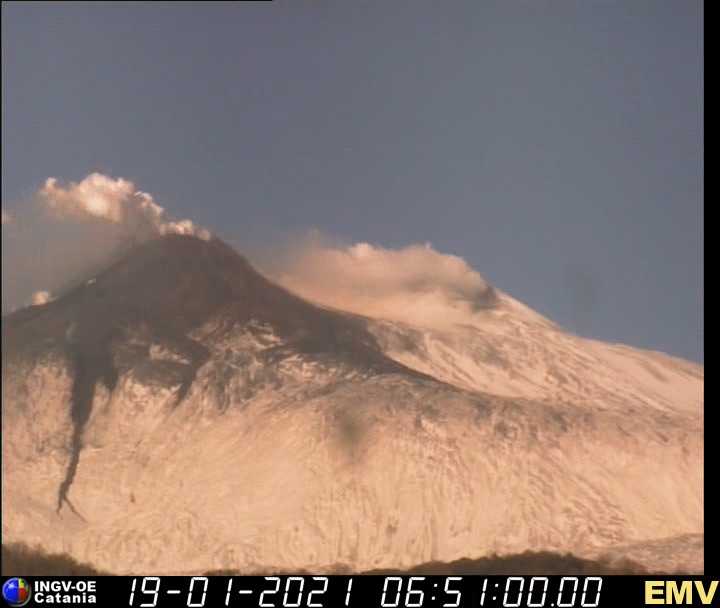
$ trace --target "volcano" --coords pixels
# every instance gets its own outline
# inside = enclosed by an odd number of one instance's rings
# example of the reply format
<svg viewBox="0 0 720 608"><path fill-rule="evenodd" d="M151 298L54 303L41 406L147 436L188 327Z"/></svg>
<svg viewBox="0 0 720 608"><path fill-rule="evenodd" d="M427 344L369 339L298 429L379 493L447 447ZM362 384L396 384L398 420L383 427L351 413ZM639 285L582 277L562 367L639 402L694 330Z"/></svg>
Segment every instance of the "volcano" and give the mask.
<svg viewBox="0 0 720 608"><path fill-rule="evenodd" d="M638 557L647 569L702 569L703 497L703 371L700 366L662 354L588 340L570 334L497 289L488 294L470 324L437 329L360 316L310 303L268 280L224 242L170 234L139 246L108 268L46 304L22 309L2 319L3 541L37 545L118 574L148 572L174 574L213 570L256 571L285 570L324 571L339 564L355 572L534 551L555 551L590 558L602 555ZM668 563L668 554L682 557L683 563Z"/></svg>

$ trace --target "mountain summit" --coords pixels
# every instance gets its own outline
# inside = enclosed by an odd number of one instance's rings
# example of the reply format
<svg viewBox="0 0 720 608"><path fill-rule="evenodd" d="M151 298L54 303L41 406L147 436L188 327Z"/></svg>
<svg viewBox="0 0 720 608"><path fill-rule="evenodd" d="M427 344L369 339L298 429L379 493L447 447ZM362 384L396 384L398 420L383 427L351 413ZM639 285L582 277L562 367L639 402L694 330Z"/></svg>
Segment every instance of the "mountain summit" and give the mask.
<svg viewBox="0 0 720 608"><path fill-rule="evenodd" d="M357 571L537 550L560 551L591 557L628 547L671 546L673 539L702 534L702 368L668 356L574 337L503 293L493 290L470 323L441 329L365 317L315 305L272 283L222 241L170 235L145 243L101 273L46 304L27 308L3 318L3 542L24 541L116 573L270 569L319 570L341 563ZM659 567L647 549L644 566ZM692 562L672 566L696 568L702 557Z"/></svg>

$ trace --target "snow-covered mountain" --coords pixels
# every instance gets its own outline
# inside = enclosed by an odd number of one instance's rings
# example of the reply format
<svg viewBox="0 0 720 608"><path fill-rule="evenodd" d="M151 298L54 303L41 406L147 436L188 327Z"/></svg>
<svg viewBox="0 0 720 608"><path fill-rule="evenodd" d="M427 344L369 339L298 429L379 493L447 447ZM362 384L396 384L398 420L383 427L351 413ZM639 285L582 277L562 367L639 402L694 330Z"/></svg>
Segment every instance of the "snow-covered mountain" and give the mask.
<svg viewBox="0 0 720 608"><path fill-rule="evenodd" d="M173 235L148 242L96 277L46 305L26 308L3 319L2 393L3 403L3 542L37 544L113 572L178 573L218 569L251 570L270 568L320 570L342 563L357 571L537 550L561 551L589 557L635 551L649 568L702 568L703 499L703 368L662 354L573 337L501 291L469 323L440 329L367 318L312 304L268 281L223 242ZM685 547L676 563L657 562L652 546L673 547Z"/></svg>

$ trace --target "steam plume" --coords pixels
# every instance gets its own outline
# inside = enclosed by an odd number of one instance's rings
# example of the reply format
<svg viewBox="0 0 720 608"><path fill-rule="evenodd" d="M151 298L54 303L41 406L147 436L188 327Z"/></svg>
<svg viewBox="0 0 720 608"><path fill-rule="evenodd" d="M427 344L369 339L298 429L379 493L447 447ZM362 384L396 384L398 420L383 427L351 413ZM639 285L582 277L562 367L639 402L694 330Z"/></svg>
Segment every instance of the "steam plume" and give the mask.
<svg viewBox="0 0 720 608"><path fill-rule="evenodd" d="M13 206L13 213L2 212L3 237L2 242L2 311L6 313L20 306L45 303L50 300L50 294L58 295L70 284L102 269L135 244L169 233L189 234L208 240L211 234L188 220L174 220L149 194L138 189L131 180L93 173L79 181L62 185L56 178L48 178L31 199Z"/></svg>
<svg viewBox="0 0 720 608"><path fill-rule="evenodd" d="M170 221L166 216L165 210L154 201L152 196L137 189L132 182L122 178L114 179L99 173L92 173L78 183L71 182L66 188L59 186L56 178L48 178L39 193L44 198L49 209L55 212L56 216L63 219L80 219L86 215L124 226L137 237L154 234L166 234L173 233L194 235L207 240L210 236L208 231L196 227L190 220Z"/></svg>
<svg viewBox="0 0 720 608"><path fill-rule="evenodd" d="M37 306L46 304L52 300L51 294L47 291L41 290L34 293L31 300L32 305Z"/></svg>
<svg viewBox="0 0 720 608"><path fill-rule="evenodd" d="M497 294L490 285L460 257L438 252L429 244L417 244L397 249L390 249L365 243L344 246L330 243L328 239L315 233L290 246L286 251L266 261L264 268L269 275L284 286L306 298L328 306L368 316L434 326L469 322L478 311L493 306Z"/></svg>

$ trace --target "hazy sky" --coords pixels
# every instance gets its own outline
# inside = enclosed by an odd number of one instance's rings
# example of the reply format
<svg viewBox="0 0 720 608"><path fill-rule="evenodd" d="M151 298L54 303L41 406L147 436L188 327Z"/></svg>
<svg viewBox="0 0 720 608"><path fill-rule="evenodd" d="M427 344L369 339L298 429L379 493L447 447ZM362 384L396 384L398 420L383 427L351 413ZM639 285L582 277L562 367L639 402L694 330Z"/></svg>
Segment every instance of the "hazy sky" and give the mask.
<svg viewBox="0 0 720 608"><path fill-rule="evenodd" d="M93 170L131 179L179 217L191 217L248 251L291 232L315 228L334 236L392 247L428 241L438 250L462 256L495 285L573 331L598 338L652 348L702 361L702 6L698 0L432 2L406 1L281 2L253 4L134 4L2 3L2 201L11 210L49 176L77 181Z"/></svg>

